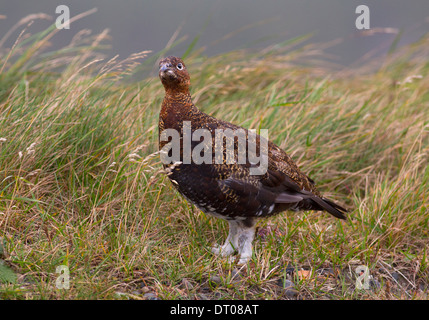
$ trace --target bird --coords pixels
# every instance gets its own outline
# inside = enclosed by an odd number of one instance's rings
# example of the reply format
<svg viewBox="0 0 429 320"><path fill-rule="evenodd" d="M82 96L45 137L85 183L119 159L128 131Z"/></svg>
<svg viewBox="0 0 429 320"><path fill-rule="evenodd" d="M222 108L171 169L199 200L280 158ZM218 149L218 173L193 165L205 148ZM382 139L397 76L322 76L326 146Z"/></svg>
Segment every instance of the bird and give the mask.
<svg viewBox="0 0 429 320"><path fill-rule="evenodd" d="M184 162L186 144L192 151L197 150L195 154L201 155L203 149L209 153L209 159L215 159L215 133L219 130L233 130L243 132L248 140L252 131L211 116L201 111L194 105L190 92L190 75L184 62L180 57L170 56L159 60L159 77L165 91L159 115L159 152L172 161L162 161L166 172L173 185L184 198L206 214L225 220L229 223L228 235L223 245L213 245L212 253L235 260L237 252L238 264L245 265L252 259L252 243L255 237L256 225L259 219L270 217L282 212L307 210L324 211L339 219L346 220L347 210L335 202L324 197L317 189L313 180L301 171L297 165L285 151L267 139L265 148L261 145L264 138L255 133L256 141L262 142L258 152L265 151L267 163L266 170L258 174L252 174L251 171L255 166L247 156L245 161L225 161L226 155L223 151L221 161L198 162L193 159ZM179 145L179 159L171 160L173 151L173 137ZM192 134L201 133L204 130L209 136L203 146L196 147L205 141L204 135L200 134L188 141L187 132ZM237 148L238 139L234 139L234 148ZM172 134L162 136L166 131Z"/></svg>

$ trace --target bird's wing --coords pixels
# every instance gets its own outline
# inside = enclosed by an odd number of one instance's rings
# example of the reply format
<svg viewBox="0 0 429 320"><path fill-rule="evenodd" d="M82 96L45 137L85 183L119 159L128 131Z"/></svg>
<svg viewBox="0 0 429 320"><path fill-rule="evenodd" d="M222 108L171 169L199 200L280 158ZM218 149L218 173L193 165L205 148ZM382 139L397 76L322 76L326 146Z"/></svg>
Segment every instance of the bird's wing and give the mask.
<svg viewBox="0 0 429 320"><path fill-rule="evenodd" d="M268 170L267 174L268 178L262 180L253 175L253 179L248 177L243 178L236 175L231 175L228 179L220 181L220 184L227 188L229 193L238 196L238 198L246 199L255 203L255 206L270 207L273 203L284 207L282 208L292 208L306 210L321 210L326 211L338 218L342 219L346 219L345 214L347 210L330 200L303 189L293 180L279 171Z"/></svg>
<svg viewBox="0 0 429 320"><path fill-rule="evenodd" d="M309 191L317 195L320 195L316 188L313 180L303 173L295 163L287 154L287 153L271 142L269 142L269 158L267 174L262 179L264 184L278 186L280 187L285 186L296 189ZM292 186L292 181L296 185Z"/></svg>
<svg viewBox="0 0 429 320"><path fill-rule="evenodd" d="M211 176L216 179L223 192L230 194L234 198L253 202L257 205L266 206L270 206L273 204L282 204L292 207L292 204L296 204L298 209L311 210L325 210L338 218L345 219L344 213L348 211L331 201L322 197L314 185L314 181L302 172L286 152L270 141L268 141L266 153L268 154L268 168L265 174L259 175L250 175L250 168L254 165L248 161L244 164L233 164L229 165L223 164L210 166ZM219 127L237 129L241 127L211 118L214 122L209 122L209 126L213 126L212 129ZM260 142L261 137L257 135L257 148L256 152L260 155L264 147Z"/></svg>

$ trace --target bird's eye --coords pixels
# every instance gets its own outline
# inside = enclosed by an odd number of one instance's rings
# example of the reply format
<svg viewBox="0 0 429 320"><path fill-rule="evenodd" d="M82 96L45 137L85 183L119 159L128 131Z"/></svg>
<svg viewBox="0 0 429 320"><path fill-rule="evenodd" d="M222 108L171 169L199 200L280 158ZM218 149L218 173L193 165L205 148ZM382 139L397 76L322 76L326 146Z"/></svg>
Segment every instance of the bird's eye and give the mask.
<svg viewBox="0 0 429 320"><path fill-rule="evenodd" d="M180 63L177 65L177 69L180 70L184 69L183 68L183 64L181 63Z"/></svg>

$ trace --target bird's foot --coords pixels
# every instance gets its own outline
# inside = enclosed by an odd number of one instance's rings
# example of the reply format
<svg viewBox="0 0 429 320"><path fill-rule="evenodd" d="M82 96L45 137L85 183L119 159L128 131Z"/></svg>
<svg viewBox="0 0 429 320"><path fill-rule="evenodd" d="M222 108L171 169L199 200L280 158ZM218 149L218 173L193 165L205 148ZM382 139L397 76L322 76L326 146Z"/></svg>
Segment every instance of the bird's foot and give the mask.
<svg viewBox="0 0 429 320"><path fill-rule="evenodd" d="M239 265L246 265L251 259L252 252L250 251L238 252L238 255L233 255L235 252L234 248L230 245L223 245L221 246L217 244L213 246L211 250L213 253L222 257L226 257L228 262L230 263L234 263L237 261L238 266ZM238 262L237 260L238 257Z"/></svg>
<svg viewBox="0 0 429 320"><path fill-rule="evenodd" d="M233 254L235 250L234 249L230 243L225 243L225 244L221 246L217 244L214 245L211 250L214 254L219 255L224 257L229 256Z"/></svg>
<svg viewBox="0 0 429 320"><path fill-rule="evenodd" d="M239 265L245 265L250 261L250 257L240 257L240 258L237 263Z"/></svg>
<svg viewBox="0 0 429 320"><path fill-rule="evenodd" d="M252 251L251 247L248 247L244 249L246 250L241 250L238 252L239 258L238 262L236 263L239 265L245 265L251 260L252 256Z"/></svg>

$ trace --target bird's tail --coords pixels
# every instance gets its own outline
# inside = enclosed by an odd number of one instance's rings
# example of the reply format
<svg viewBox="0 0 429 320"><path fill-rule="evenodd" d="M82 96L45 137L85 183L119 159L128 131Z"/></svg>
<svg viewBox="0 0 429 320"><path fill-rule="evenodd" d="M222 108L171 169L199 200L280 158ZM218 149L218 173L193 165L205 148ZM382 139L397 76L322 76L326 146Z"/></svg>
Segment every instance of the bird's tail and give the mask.
<svg viewBox="0 0 429 320"><path fill-rule="evenodd" d="M341 219L346 220L345 212L347 214L347 210L334 202L328 199L324 198L320 198L316 196L310 198L308 199L312 201L320 208L312 208L317 210L317 209L326 211L328 212L337 218Z"/></svg>
<svg viewBox="0 0 429 320"><path fill-rule="evenodd" d="M283 192L276 197L275 202L279 204L283 204L287 205L285 209L311 210L319 210L328 212L337 218L341 219L346 220L345 212L347 214L347 210L334 202L333 201L323 197L320 197L308 191L304 190L301 190L297 192Z"/></svg>

